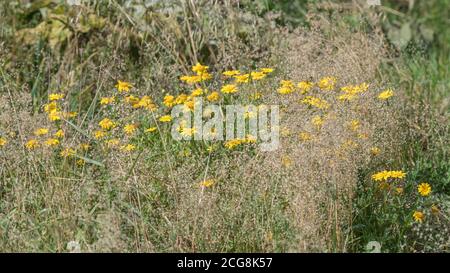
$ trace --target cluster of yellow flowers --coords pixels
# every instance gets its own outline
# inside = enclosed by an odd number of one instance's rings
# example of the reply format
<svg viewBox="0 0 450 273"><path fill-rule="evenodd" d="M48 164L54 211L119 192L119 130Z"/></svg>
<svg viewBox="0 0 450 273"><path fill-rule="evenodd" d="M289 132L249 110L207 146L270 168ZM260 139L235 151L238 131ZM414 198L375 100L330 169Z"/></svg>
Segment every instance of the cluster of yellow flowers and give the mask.
<svg viewBox="0 0 450 273"><path fill-rule="evenodd" d="M402 179L406 177L406 173L402 171L389 171L385 170L380 172L379 172L372 175L372 179L379 182L383 182L380 184L380 188L390 188L390 185L386 183L389 179ZM425 197L429 196L432 191L431 185L426 182L421 182L417 187L417 192L420 196ZM412 215L414 220L419 223L423 222L425 218L425 214L421 211L415 210ZM435 214L439 212L439 210L437 206L433 204L431 208L432 213ZM395 189L397 194L403 194L403 187L398 187Z"/></svg>
<svg viewBox="0 0 450 273"><path fill-rule="evenodd" d="M391 178L398 179L403 179L406 175L406 173L402 171L389 171L385 170L380 172L379 172L372 175L372 179L376 181L385 181Z"/></svg>

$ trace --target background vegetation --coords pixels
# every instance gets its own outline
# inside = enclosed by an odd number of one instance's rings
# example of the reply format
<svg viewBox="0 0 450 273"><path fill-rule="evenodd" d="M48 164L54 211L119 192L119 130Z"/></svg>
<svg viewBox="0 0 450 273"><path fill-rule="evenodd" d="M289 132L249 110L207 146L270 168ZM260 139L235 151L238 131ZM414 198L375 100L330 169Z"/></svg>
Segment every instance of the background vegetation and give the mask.
<svg viewBox="0 0 450 273"><path fill-rule="evenodd" d="M387 111L368 103L367 110L379 120L369 125L389 133L379 133L382 152L378 157L363 157L353 154L341 162L340 171L331 171L320 164L325 148L297 149L293 140L287 135L282 151L264 158L251 147L243 147L231 153L222 147L211 156L206 147L176 143L157 136L137 139L139 154L103 153L95 148L86 154L92 161L80 170L74 163L49 154L28 153L23 145L5 146L0 152L0 251L67 251L69 241L75 241L83 251L330 251L370 251L366 245L372 241L380 242L382 252L426 252L449 251L450 173L449 147L450 29L448 0L414 1L382 1L382 6L366 8L364 1L246 1L81 1L83 5L69 5L70 1L38 0L34 1L3 1L0 6L0 136L24 144L36 126L47 126L43 108L52 93L65 93L64 111L80 113L78 117L64 128L73 132L74 139L88 140L82 133L90 134L104 113L99 106L100 98L109 94L118 80L133 82L135 96L149 95L158 103L169 93L176 95L184 92L178 77L190 73L191 66L199 62L216 72L213 81L221 81L220 72L231 69L250 71L263 67L274 67L276 72L266 83L260 85L266 103L275 102L271 95L282 79L318 81L323 76L337 76L342 84L359 84L365 81L378 88L389 85L396 93L396 99ZM384 169L401 169L408 173L406 179L390 190L383 190L370 178L373 173ZM292 125L300 118L309 115L293 103L280 100L293 119L286 123ZM207 191L208 199L200 197L198 184L204 179L205 171L219 183ZM432 185L432 195L427 199L417 194L417 185L423 181ZM419 209L427 215L422 223L415 222L411 214ZM330 125L322 130L320 138L334 134L337 128ZM335 113L344 118L361 113L347 110ZM140 124L151 127L153 119L139 119ZM304 166L297 173L285 165ZM334 178L339 189L326 186ZM312 173L307 171L315 168L326 173ZM312 181L306 190L302 181ZM240 101L249 102L249 97L238 97ZM298 156L307 153L316 154L311 157ZM403 189L402 194L395 193L398 186ZM436 214L430 209L433 205L439 210ZM370 143L362 143L363 148L370 148ZM326 142L329 148L336 144Z"/></svg>

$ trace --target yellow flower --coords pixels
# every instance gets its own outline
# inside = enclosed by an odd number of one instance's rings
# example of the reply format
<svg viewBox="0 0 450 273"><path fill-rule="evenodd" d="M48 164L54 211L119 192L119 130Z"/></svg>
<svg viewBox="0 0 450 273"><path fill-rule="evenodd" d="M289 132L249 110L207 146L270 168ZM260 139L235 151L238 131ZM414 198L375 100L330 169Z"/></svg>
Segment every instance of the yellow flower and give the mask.
<svg viewBox="0 0 450 273"><path fill-rule="evenodd" d="M117 84L115 86L119 92L127 92L132 88L132 84L127 82L118 80Z"/></svg>
<svg viewBox="0 0 450 273"><path fill-rule="evenodd" d="M336 84L337 79L334 77L323 77L318 83L319 88L323 90L330 91L334 89L334 85Z"/></svg>
<svg viewBox="0 0 450 273"><path fill-rule="evenodd" d="M329 108L329 103L326 101L322 99L316 97L310 96L306 96L301 102L301 103L310 105L316 107L320 109L325 109Z"/></svg>
<svg viewBox="0 0 450 273"><path fill-rule="evenodd" d="M183 136L188 137L192 136L196 133L196 129L193 127L191 128L183 127L181 130L180 134Z"/></svg>
<svg viewBox="0 0 450 273"><path fill-rule="evenodd" d="M36 130L35 129L34 133L36 136L40 136L48 134L49 130L46 128L40 128Z"/></svg>
<svg viewBox="0 0 450 273"><path fill-rule="evenodd" d="M130 135L134 134L138 126L135 124L128 124L124 126L123 131L126 133L124 134Z"/></svg>
<svg viewBox="0 0 450 273"><path fill-rule="evenodd" d="M150 133L157 131L157 127L151 127L149 128L148 128L144 131Z"/></svg>
<svg viewBox="0 0 450 273"><path fill-rule="evenodd" d="M0 147L3 147L7 142L7 140L5 138L1 137L0 138Z"/></svg>
<svg viewBox="0 0 450 273"><path fill-rule="evenodd" d="M85 160L81 159L78 159L76 162L77 165L80 166L80 167L85 165Z"/></svg>
<svg viewBox="0 0 450 273"><path fill-rule="evenodd" d="M313 140L312 139L312 135L310 133L306 132L301 132L299 135L300 140L305 141Z"/></svg>
<svg viewBox="0 0 450 273"><path fill-rule="evenodd" d="M292 161L290 157L288 156L283 156L281 161L283 166L286 167L288 167L292 165Z"/></svg>
<svg viewBox="0 0 450 273"><path fill-rule="evenodd" d="M425 217L425 216L422 212L418 211L416 211L413 213L413 217L416 222L421 223L422 223Z"/></svg>
<svg viewBox="0 0 450 273"><path fill-rule="evenodd" d="M261 70L260 68L261 72L266 73L271 73L275 70L272 68L261 68Z"/></svg>
<svg viewBox="0 0 450 273"><path fill-rule="evenodd" d="M394 94L394 92L390 89L388 89L382 92L378 95L378 98L382 100L386 100L393 96Z"/></svg>
<svg viewBox="0 0 450 273"><path fill-rule="evenodd" d="M261 98L262 96L263 95L259 92L254 92L256 93L251 94L249 98L252 100L257 100Z"/></svg>
<svg viewBox="0 0 450 273"><path fill-rule="evenodd" d="M260 80L266 77L268 75L263 72L259 72L257 71L255 72L251 72L250 75L251 79L254 80Z"/></svg>
<svg viewBox="0 0 450 273"><path fill-rule="evenodd" d="M317 115L315 116L314 116L312 120L312 124L318 127L319 128L323 125L324 121L323 118Z"/></svg>
<svg viewBox="0 0 450 273"><path fill-rule="evenodd" d="M103 129L105 130L109 130L115 127L116 126L114 122L111 120L107 118L105 118L99 122L99 126Z"/></svg>
<svg viewBox="0 0 450 273"><path fill-rule="evenodd" d="M57 121L61 119L61 112L54 110L56 111L53 111L49 112L48 116L49 120L53 121Z"/></svg>
<svg viewBox="0 0 450 273"><path fill-rule="evenodd" d="M280 87L279 89L278 87L278 91L277 89L278 93L279 93L284 95L289 94L293 92L293 89L292 89L288 87Z"/></svg>
<svg viewBox="0 0 450 273"><path fill-rule="evenodd" d="M376 181L381 181L385 180L385 181L391 178L403 179L406 175L406 173L402 171L388 171L384 170L384 171L379 172L372 175L372 179Z"/></svg>
<svg viewBox="0 0 450 273"><path fill-rule="evenodd" d="M81 143L79 146L81 150L85 151L89 150L90 146L90 144L86 143Z"/></svg>
<svg viewBox="0 0 450 273"><path fill-rule="evenodd" d="M206 97L208 101L213 102L218 101L220 97L219 93L217 91L213 91L215 92L212 92Z"/></svg>
<svg viewBox="0 0 450 273"><path fill-rule="evenodd" d="M227 141L224 144L224 145L227 149L231 149L230 150L243 143L244 142L240 139L235 139Z"/></svg>
<svg viewBox="0 0 450 273"><path fill-rule="evenodd" d="M192 84L197 83L202 81L202 78L200 76L196 75L192 76L186 76L188 75L180 77L180 80L186 82L188 84Z"/></svg>
<svg viewBox="0 0 450 273"><path fill-rule="evenodd" d="M228 85L224 85L221 89L221 92L227 94L232 93L236 93L238 90L236 86L237 85L229 84Z"/></svg>
<svg viewBox="0 0 450 273"><path fill-rule="evenodd" d="M192 67L192 71L198 74L202 74L206 72L207 72L207 71L209 67L207 66L202 65L199 63L198 63Z"/></svg>
<svg viewBox="0 0 450 273"><path fill-rule="evenodd" d="M203 187L208 188L214 185L215 184L215 180L213 179L207 179L209 180L205 180L201 182L200 181L200 186Z"/></svg>
<svg viewBox="0 0 450 273"><path fill-rule="evenodd" d="M57 93L53 93L49 95L49 99L50 101L54 101L59 100L64 98L64 94Z"/></svg>
<svg viewBox="0 0 450 273"><path fill-rule="evenodd" d="M163 103L166 107L170 107L169 108L174 106L175 104L175 97L171 95L165 95L164 100L163 98Z"/></svg>
<svg viewBox="0 0 450 273"><path fill-rule="evenodd" d="M68 118L72 118L76 117L78 113L76 112L65 112L64 114L63 112L63 117Z"/></svg>
<svg viewBox="0 0 450 273"><path fill-rule="evenodd" d="M106 132L101 130L98 130L94 132L94 136L96 139L100 139L106 136Z"/></svg>
<svg viewBox="0 0 450 273"><path fill-rule="evenodd" d="M133 108L137 108L138 106L138 104L140 100L139 98L132 95L130 95L125 97L125 102L131 105L132 105Z"/></svg>
<svg viewBox="0 0 450 273"><path fill-rule="evenodd" d="M102 97L100 101L100 104L103 105L109 105L115 103L115 97Z"/></svg>
<svg viewBox="0 0 450 273"><path fill-rule="evenodd" d="M235 75L234 78L235 78L237 83L248 83L250 79L250 74L245 74L241 75Z"/></svg>
<svg viewBox="0 0 450 273"><path fill-rule="evenodd" d="M349 127L352 131L356 131L358 130L360 126L360 122L357 120L352 120L349 125Z"/></svg>
<svg viewBox="0 0 450 273"><path fill-rule="evenodd" d="M420 184L419 183L417 190L418 188L418 193L422 196L426 196L430 195L432 189L431 188L430 184L425 182L424 182Z"/></svg>
<svg viewBox="0 0 450 273"><path fill-rule="evenodd" d="M157 107L155 103L154 105L152 98L149 96L143 96L138 102L138 103L132 106L135 108L144 108L152 111L157 109Z"/></svg>
<svg viewBox="0 0 450 273"><path fill-rule="evenodd" d="M48 113L50 113L57 110L58 108L58 106L56 102L54 101L50 103L44 105L44 111Z"/></svg>
<svg viewBox="0 0 450 273"><path fill-rule="evenodd" d="M380 153L380 149L377 147L372 147L370 150L371 153L373 153L371 154L375 156L379 154Z"/></svg>
<svg viewBox="0 0 450 273"><path fill-rule="evenodd" d="M179 94L175 100L175 104L183 104L188 98L189 97L185 94L180 94L180 96Z"/></svg>
<svg viewBox="0 0 450 273"><path fill-rule="evenodd" d="M63 130L61 129L60 129L53 135L58 138L63 138L65 134Z"/></svg>
<svg viewBox="0 0 450 273"><path fill-rule="evenodd" d="M169 115L163 115L165 116L161 116L159 119L159 121L164 122L168 122L172 121L172 117Z"/></svg>
<svg viewBox="0 0 450 273"><path fill-rule="evenodd" d="M122 145L121 149L127 152L130 152L135 150L136 148L136 146L132 144L128 144L123 146Z"/></svg>
<svg viewBox="0 0 450 273"><path fill-rule="evenodd" d="M32 139L28 141L25 145L28 150L31 150L36 148L39 147L39 142L37 140L33 139Z"/></svg>
<svg viewBox="0 0 450 273"><path fill-rule="evenodd" d="M343 94L339 96L338 99L344 101L350 101L358 97L357 96L356 94Z"/></svg>
<svg viewBox="0 0 450 273"><path fill-rule="evenodd" d="M310 91L310 90L313 86L314 84L308 81L302 81L298 83L297 86L300 90L302 95L303 94L304 94Z"/></svg>
<svg viewBox="0 0 450 273"><path fill-rule="evenodd" d="M231 77L237 75L241 74L240 73L240 71L238 70L231 70L227 71L224 71L223 74L224 76Z"/></svg>
<svg viewBox="0 0 450 273"><path fill-rule="evenodd" d="M48 139L43 143L47 146L55 146L59 144L59 140L54 138L50 138Z"/></svg>
<svg viewBox="0 0 450 273"><path fill-rule="evenodd" d="M71 157L75 155L75 150L71 148L67 148L63 150L60 153L61 156L64 157Z"/></svg>
<svg viewBox="0 0 450 273"><path fill-rule="evenodd" d="M204 94L204 93L203 89L199 88L196 89L191 92L191 96L194 97L200 96Z"/></svg>

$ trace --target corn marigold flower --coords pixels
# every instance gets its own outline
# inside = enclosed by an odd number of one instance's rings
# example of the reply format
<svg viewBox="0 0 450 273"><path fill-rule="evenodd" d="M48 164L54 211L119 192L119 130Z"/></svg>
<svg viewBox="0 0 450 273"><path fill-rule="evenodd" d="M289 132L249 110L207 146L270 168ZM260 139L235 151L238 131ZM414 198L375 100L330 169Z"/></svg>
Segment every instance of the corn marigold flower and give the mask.
<svg viewBox="0 0 450 273"><path fill-rule="evenodd" d="M386 100L393 96L394 94L394 92L390 89L388 89L382 92L378 95L378 98L382 100Z"/></svg>
<svg viewBox="0 0 450 273"><path fill-rule="evenodd" d="M145 129L145 132L150 133L157 131L157 127L152 127Z"/></svg>
<svg viewBox="0 0 450 273"><path fill-rule="evenodd" d="M175 104L182 104L188 99L188 95L184 94L181 94L177 96L175 100Z"/></svg>
<svg viewBox="0 0 450 273"><path fill-rule="evenodd" d="M49 95L49 100L51 101L55 101L60 100L64 98L64 94L58 93L53 93Z"/></svg>
<svg viewBox="0 0 450 273"><path fill-rule="evenodd" d="M372 147L370 150L371 154L375 156L379 154L380 153L380 149L377 147Z"/></svg>
<svg viewBox="0 0 450 273"><path fill-rule="evenodd" d="M175 104L175 97L172 95L165 95L165 97L163 99L163 103L166 107L170 107L169 108L174 106Z"/></svg>
<svg viewBox="0 0 450 273"><path fill-rule="evenodd" d="M60 156L65 157L71 157L75 155L75 153L76 153L74 149L70 148L66 148L60 152Z"/></svg>
<svg viewBox="0 0 450 273"><path fill-rule="evenodd" d="M56 132L55 132L54 136L58 138L63 138L65 134L63 130L61 129L60 129Z"/></svg>
<svg viewBox="0 0 450 273"><path fill-rule="evenodd" d="M319 128L324 124L324 120L321 116L315 115L317 116L314 116L311 122L312 122L312 124Z"/></svg>
<svg viewBox="0 0 450 273"><path fill-rule="evenodd" d="M228 85L224 85L221 89L221 92L227 94L232 93L236 93L238 90L236 86L237 85L229 84Z"/></svg>
<svg viewBox="0 0 450 273"><path fill-rule="evenodd" d="M320 109L328 109L329 107L329 103L326 101L322 99L316 97L310 96L308 96L301 100L301 103L309 105L316 107Z"/></svg>
<svg viewBox="0 0 450 273"><path fill-rule="evenodd" d="M79 114L76 112L66 112L62 114L63 117L69 119L69 118L73 118L77 116Z"/></svg>
<svg viewBox="0 0 450 273"><path fill-rule="evenodd" d="M88 151L90 147L90 144L88 143L83 143L79 144L80 149L84 151Z"/></svg>
<svg viewBox="0 0 450 273"><path fill-rule="evenodd" d="M421 196L426 196L430 195L431 191L432 191L431 187L429 183L424 182L420 184L419 184L417 188L418 192Z"/></svg>
<svg viewBox="0 0 450 273"><path fill-rule="evenodd" d="M233 140L229 140L224 143L224 146L228 149L230 150L233 149L243 143L244 142L240 139L231 139Z"/></svg>
<svg viewBox="0 0 450 273"><path fill-rule="evenodd" d="M215 180L213 179L209 179L207 180L202 180L204 181L200 182L200 186L203 187L208 188L214 185L215 184Z"/></svg>
<svg viewBox="0 0 450 273"><path fill-rule="evenodd" d="M108 118L105 118L99 122L99 126L103 129L105 130L109 130L115 127L116 125L113 121Z"/></svg>
<svg viewBox="0 0 450 273"><path fill-rule="evenodd" d="M308 132L301 132L299 135L300 140L304 141L308 141L312 140L312 135Z"/></svg>
<svg viewBox="0 0 450 273"><path fill-rule="evenodd" d="M59 140L55 138L51 138L47 139L44 143L45 145L50 147L51 146L55 146L59 144Z"/></svg>
<svg viewBox="0 0 450 273"><path fill-rule="evenodd" d="M97 139L101 139L105 137L106 136L106 132L102 130L98 130L94 132L94 138Z"/></svg>
<svg viewBox="0 0 450 273"><path fill-rule="evenodd" d="M349 124L349 126L350 130L355 131L357 131L360 127L360 121L356 120L352 120Z"/></svg>
<svg viewBox="0 0 450 273"><path fill-rule="evenodd" d="M319 88L326 91L330 91L334 89L335 83L336 85L337 79L334 77L323 77L318 83Z"/></svg>
<svg viewBox="0 0 450 273"><path fill-rule="evenodd" d="M380 172L379 172L372 175L372 179L376 181L385 181L389 179L389 178L402 179L406 176L406 173L402 171L389 171L385 170Z"/></svg>
<svg viewBox="0 0 450 273"><path fill-rule="evenodd" d="M192 67L192 71L198 74L201 74L207 72L207 71L209 67L207 66L202 65L199 63L198 63Z"/></svg>
<svg viewBox="0 0 450 273"><path fill-rule="evenodd" d="M39 147L39 142L37 140L33 139L29 140L25 145L25 146L28 150L32 150Z"/></svg>
<svg viewBox="0 0 450 273"><path fill-rule="evenodd" d="M161 116L159 119L160 122L168 122L172 121L172 117L169 115L163 115L165 116Z"/></svg>
<svg viewBox="0 0 450 273"><path fill-rule="evenodd" d="M0 147L4 147L2 146L6 145L7 141L5 138L1 137L0 138Z"/></svg>
<svg viewBox="0 0 450 273"><path fill-rule="evenodd" d="M206 91L206 90L204 91L203 89L199 88L196 89L191 92L191 96L193 97L197 97L202 95L207 92Z"/></svg>
<svg viewBox="0 0 450 273"><path fill-rule="evenodd" d="M425 217L424 213L420 211L414 211L413 216L414 220L419 223L422 223Z"/></svg>
<svg viewBox="0 0 450 273"><path fill-rule="evenodd" d="M115 102L115 97L102 97L100 101L100 104L103 105L107 105L114 104Z"/></svg>
<svg viewBox="0 0 450 273"><path fill-rule="evenodd" d="M308 81L302 81L298 83L297 86L300 90L302 95L303 94L304 94L310 91L314 85L314 84Z"/></svg>
<svg viewBox="0 0 450 273"><path fill-rule="evenodd" d="M122 145L121 150L128 152L134 151L136 148L136 146L132 144L128 144L123 146Z"/></svg>
<svg viewBox="0 0 450 273"><path fill-rule="evenodd" d="M260 80L266 77L267 75L267 74L263 72L256 71L254 72L250 72L250 78L255 81Z"/></svg>
<svg viewBox="0 0 450 273"><path fill-rule="evenodd" d="M292 93L294 90L288 87L281 87L277 89L278 93L284 95Z"/></svg>
<svg viewBox="0 0 450 273"><path fill-rule="evenodd" d="M193 136L196 132L196 131L195 127L189 128L185 127L184 126L181 130L180 134L185 137L188 137Z"/></svg>
<svg viewBox="0 0 450 273"><path fill-rule="evenodd" d="M34 133L36 136L40 136L48 134L49 130L46 128L40 128L36 130L35 129Z"/></svg>
<svg viewBox="0 0 450 273"><path fill-rule="evenodd" d="M224 71L222 74L225 76L230 77L235 76L240 74L240 71L238 70L227 70L229 71Z"/></svg>
<svg viewBox="0 0 450 273"><path fill-rule="evenodd" d="M206 99L210 102L214 102L219 100L220 97L219 92L215 91L213 92L212 92L208 95L207 95Z"/></svg>
<svg viewBox="0 0 450 273"><path fill-rule="evenodd" d="M261 98L262 96L263 95L259 92L255 92L251 94L249 98L251 99L249 100L257 100Z"/></svg>
<svg viewBox="0 0 450 273"><path fill-rule="evenodd" d="M53 111L49 112L48 117L50 121L56 121L61 120L62 114L61 112L54 110L56 111Z"/></svg>
<svg viewBox="0 0 450 273"><path fill-rule="evenodd" d="M57 103L55 102L57 101L54 101L50 103L44 105L44 111L48 113L50 113L54 111L57 111L58 107Z"/></svg>
<svg viewBox="0 0 450 273"><path fill-rule="evenodd" d="M118 80L117 84L115 86L119 92L129 92L132 87L132 84L128 82Z"/></svg>
<svg viewBox="0 0 450 273"><path fill-rule="evenodd" d="M138 126L135 124L126 124L123 129L123 132L124 130L125 134L130 135L134 134L137 129Z"/></svg>
<svg viewBox="0 0 450 273"><path fill-rule="evenodd" d="M234 77L237 83L248 83L250 80L250 74L243 74L241 75L235 75Z"/></svg>
<svg viewBox="0 0 450 273"><path fill-rule="evenodd" d="M260 68L261 72L266 73L271 73L275 70L272 68L261 68L261 70Z"/></svg>

